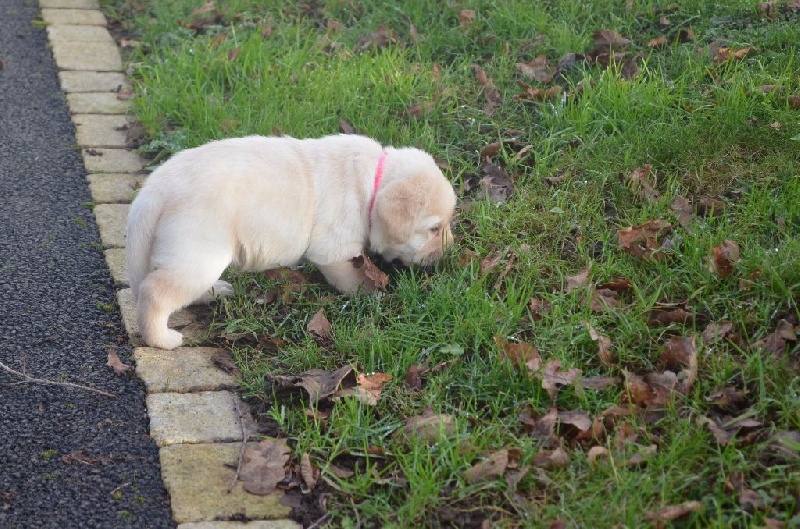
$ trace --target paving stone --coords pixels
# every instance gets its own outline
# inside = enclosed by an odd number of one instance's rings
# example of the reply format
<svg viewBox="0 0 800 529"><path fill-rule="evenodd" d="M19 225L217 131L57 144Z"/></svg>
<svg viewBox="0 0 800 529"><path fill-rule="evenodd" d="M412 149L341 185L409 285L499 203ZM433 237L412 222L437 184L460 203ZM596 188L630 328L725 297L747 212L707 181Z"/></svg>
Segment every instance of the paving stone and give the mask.
<svg viewBox="0 0 800 529"><path fill-rule="evenodd" d="M111 248L104 251L105 259L115 285L120 286L128 286L127 269L126 265L125 248Z"/></svg>
<svg viewBox="0 0 800 529"><path fill-rule="evenodd" d="M102 245L106 248L123 248L125 245L127 221L127 217L130 206L129 204L98 204L93 209L100 233L101 241Z"/></svg>
<svg viewBox="0 0 800 529"><path fill-rule="evenodd" d="M76 126L76 139L79 147L85 148L90 147L125 147L127 142L127 132L129 128L129 123L126 116L117 114L110 115L100 114L74 114L72 119Z"/></svg>
<svg viewBox="0 0 800 529"><path fill-rule="evenodd" d="M85 168L91 173L137 173L142 171L147 162L136 153L125 149L115 149L91 148L89 149L83 149L82 152Z"/></svg>
<svg viewBox="0 0 800 529"><path fill-rule="evenodd" d="M230 353L224 349L205 347L179 348L171 351L143 347L135 349L133 355L136 361L136 373L144 383L148 393L172 392L181 393L218 390L222 389L229 390L235 389L236 377L224 371L214 363L214 358L220 356L230 358Z"/></svg>
<svg viewBox="0 0 800 529"><path fill-rule="evenodd" d="M177 529L302 529L303 526L291 520L262 520L260 521L241 522L235 521L216 521L194 522L184 523L177 526Z"/></svg>
<svg viewBox="0 0 800 529"><path fill-rule="evenodd" d="M146 399L150 425L150 435L159 447L175 444L231 442L242 440L242 427L233 400L237 396L229 391L205 391L194 393L150 393Z"/></svg>
<svg viewBox="0 0 800 529"><path fill-rule="evenodd" d="M170 494L170 501L174 520L179 523L213 520L249 519L253 520L284 519L289 515L290 509L280 504L279 499L284 495L280 491L264 497L245 492L239 481L229 494L227 491L229 484L234 475L240 449L239 443L216 444L174 445L162 448L159 453L164 483Z"/></svg>
<svg viewBox="0 0 800 529"><path fill-rule="evenodd" d="M103 72L81 71L60 71L58 75L62 91L70 93L95 92L116 92L121 88L130 89L130 84L122 72Z"/></svg>
<svg viewBox="0 0 800 529"><path fill-rule="evenodd" d="M47 27L48 38L52 46L56 46L60 45L64 42L95 42L116 45L116 43L109 32L104 26L98 25L75 25L59 24L57 25L51 25Z"/></svg>
<svg viewBox="0 0 800 529"><path fill-rule="evenodd" d="M54 59L59 69L65 70L98 71L121 71L123 66L118 48L113 44L94 42L81 42L61 41L52 48Z"/></svg>
<svg viewBox="0 0 800 529"><path fill-rule="evenodd" d="M39 4L40 8L56 8L79 9L99 9L99 0L39 0Z"/></svg>
<svg viewBox="0 0 800 529"><path fill-rule="evenodd" d="M67 93L67 101L71 114L126 114L129 110L132 103L128 100L120 100L115 92L84 92L80 93Z"/></svg>
<svg viewBox="0 0 800 529"><path fill-rule="evenodd" d="M98 204L103 203L131 203L136 191L145 180L146 175L139 173L99 173L88 175L89 184L93 201Z"/></svg>
<svg viewBox="0 0 800 529"><path fill-rule="evenodd" d="M77 25L89 25L106 26L107 22L105 17L101 11L95 9L53 8L42 8L42 18L46 24L54 25L58 24Z"/></svg>

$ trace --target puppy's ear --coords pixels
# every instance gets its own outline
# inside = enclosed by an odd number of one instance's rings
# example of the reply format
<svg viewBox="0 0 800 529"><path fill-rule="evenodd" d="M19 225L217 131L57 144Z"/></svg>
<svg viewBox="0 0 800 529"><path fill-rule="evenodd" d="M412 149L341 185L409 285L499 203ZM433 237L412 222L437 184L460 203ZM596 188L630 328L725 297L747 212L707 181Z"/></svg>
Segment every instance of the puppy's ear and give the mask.
<svg viewBox="0 0 800 529"><path fill-rule="evenodd" d="M423 190L420 186L414 185L412 181L394 181L380 192L376 198L376 210L377 216L383 227L383 231L390 242L396 244L404 243L410 239L414 228L417 214L425 206L425 196Z"/></svg>

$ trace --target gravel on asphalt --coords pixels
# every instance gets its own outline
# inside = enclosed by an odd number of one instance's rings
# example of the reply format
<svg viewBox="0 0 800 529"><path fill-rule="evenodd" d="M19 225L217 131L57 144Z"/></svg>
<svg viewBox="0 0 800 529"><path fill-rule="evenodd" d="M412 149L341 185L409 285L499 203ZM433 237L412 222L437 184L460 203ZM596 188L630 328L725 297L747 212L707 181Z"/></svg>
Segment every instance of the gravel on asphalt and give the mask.
<svg viewBox="0 0 800 529"><path fill-rule="evenodd" d="M173 527L168 498L161 481L157 448L148 435L144 388L135 377L118 377L106 364L108 347L115 347L123 361L132 362L115 302L114 289L99 246L99 235L92 213L86 176L63 94L59 89L56 68L46 42L46 30L36 22L39 6L29 0L4 0L0 1L0 242L0 362L34 377L87 385L115 394L116 399L79 389L25 382L0 367L0 528Z"/></svg>

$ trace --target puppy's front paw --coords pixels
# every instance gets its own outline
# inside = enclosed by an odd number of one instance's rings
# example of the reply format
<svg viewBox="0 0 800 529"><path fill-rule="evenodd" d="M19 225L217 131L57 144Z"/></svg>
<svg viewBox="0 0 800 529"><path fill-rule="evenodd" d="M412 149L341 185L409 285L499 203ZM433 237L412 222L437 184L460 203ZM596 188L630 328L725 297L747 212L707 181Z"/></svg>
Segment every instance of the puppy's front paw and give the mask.
<svg viewBox="0 0 800 529"><path fill-rule="evenodd" d="M159 348L167 350L171 350L181 346L183 339L182 334L179 332L168 328L166 331L150 338L145 337L146 343L151 347Z"/></svg>

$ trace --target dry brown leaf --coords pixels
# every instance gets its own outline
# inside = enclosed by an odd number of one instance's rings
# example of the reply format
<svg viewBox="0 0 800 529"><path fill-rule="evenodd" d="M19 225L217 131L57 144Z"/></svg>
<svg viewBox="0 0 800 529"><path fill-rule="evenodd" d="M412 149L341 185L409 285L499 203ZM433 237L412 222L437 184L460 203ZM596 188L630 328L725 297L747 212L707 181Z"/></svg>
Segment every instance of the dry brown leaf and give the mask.
<svg viewBox="0 0 800 529"><path fill-rule="evenodd" d="M551 398L555 398L557 394L559 386L563 386L573 384L578 376L581 374L581 370L577 368L572 368L565 371L560 370L561 365L561 361L557 359L552 359L545 366L542 378L542 387L547 391Z"/></svg>
<svg viewBox="0 0 800 529"><path fill-rule="evenodd" d="M488 76L483 68L476 64L472 64L471 66L478 82L483 88L483 94L486 100L486 103L484 109L484 113L489 117L494 114L494 109L502 103L502 98L499 92L495 87L493 81Z"/></svg>
<svg viewBox="0 0 800 529"><path fill-rule="evenodd" d="M581 410L573 410L569 411L562 411L558 412L557 417L561 424L569 425L575 427L580 432L587 432L592 426L592 420L589 416L588 412Z"/></svg>
<svg viewBox="0 0 800 529"><path fill-rule="evenodd" d="M473 24L475 21L476 14L474 10L468 9L464 9L459 12L459 22L462 28L466 28Z"/></svg>
<svg viewBox="0 0 800 529"><path fill-rule="evenodd" d="M414 439L431 444L437 443L443 436L447 437L453 435L456 430L455 418L451 415L443 414L435 414L429 409L421 415L414 416L408 419L406 424L403 428L396 431L394 435L400 441Z"/></svg>
<svg viewBox="0 0 800 529"><path fill-rule="evenodd" d="M674 324L693 324L696 318L696 315L682 307L671 304L666 304L662 306L656 306L650 313L648 319L648 326L652 327L667 326Z"/></svg>
<svg viewBox="0 0 800 529"><path fill-rule="evenodd" d="M676 212L678 222L687 232L690 231L691 222L694 218L694 209L688 199L685 198L679 195L680 196L676 196L671 206L671 209Z"/></svg>
<svg viewBox="0 0 800 529"><path fill-rule="evenodd" d="M485 176L479 181L479 190L476 196L477 200L487 200L497 203L504 203L510 198L514 190L514 183L508 175L506 171L492 163L487 159L484 163L482 169Z"/></svg>
<svg viewBox="0 0 800 529"><path fill-rule="evenodd" d="M336 398L353 397L364 404L375 406L380 398L384 385L393 379L390 374L382 373L376 373L371 375L357 374L357 385L353 387L345 387L336 392L333 396Z"/></svg>
<svg viewBox="0 0 800 529"><path fill-rule="evenodd" d="M547 58L545 55L541 55L526 63L522 62L515 63L515 66L523 75L529 78L542 83L549 83L555 75L556 69L547 65Z"/></svg>
<svg viewBox="0 0 800 529"><path fill-rule="evenodd" d="M531 316L534 321L538 321L542 319L543 315L549 312L550 308L550 304L548 301L533 297L529 301L527 306L531 314Z"/></svg>
<svg viewBox="0 0 800 529"><path fill-rule="evenodd" d="M660 194L655 188L648 178L652 170L653 166L650 164L646 164L637 168L628 175L633 191L637 193L640 198L653 202L657 202L661 198Z"/></svg>
<svg viewBox="0 0 800 529"><path fill-rule="evenodd" d="M585 389L600 390L617 385L621 382L621 377L584 377L579 380L580 386Z"/></svg>
<svg viewBox="0 0 800 529"><path fill-rule="evenodd" d="M517 81L517 85L523 89L523 93L516 96L515 99L519 101L529 101L536 102L557 100L561 98L564 91L564 88L560 85L554 85L548 88L535 88L526 84L521 81Z"/></svg>
<svg viewBox="0 0 800 529"><path fill-rule="evenodd" d="M506 252L503 250L496 250L492 249L481 261L480 266L480 275L483 276L498 265L504 256Z"/></svg>
<svg viewBox="0 0 800 529"><path fill-rule="evenodd" d="M385 291L388 284L388 275L379 269L369 258L363 251L361 255L352 259L353 266L358 269L363 269L367 281L366 285L369 290Z"/></svg>
<svg viewBox="0 0 800 529"><path fill-rule="evenodd" d="M753 50L749 47L738 49L734 49L726 47L720 47L716 52L712 61L712 65L716 66L729 61L740 60L744 58Z"/></svg>
<svg viewBox="0 0 800 529"><path fill-rule="evenodd" d="M596 288L592 292L590 300L590 309L594 312L605 312L611 309L615 309L621 307L621 301L619 297L619 293L613 290L609 289Z"/></svg>
<svg viewBox="0 0 800 529"><path fill-rule="evenodd" d="M421 390L423 386L422 376L426 371L425 369L419 366L415 365L410 365L407 371L405 378L405 383L407 388L414 390Z"/></svg>
<svg viewBox="0 0 800 529"><path fill-rule="evenodd" d="M269 380L277 390L293 390L299 388L305 389L309 395L312 403L322 399L330 397L343 386L347 388L356 386L356 380L351 366L347 365L332 372L319 369L314 369L295 375L278 375L269 377Z"/></svg>
<svg viewBox="0 0 800 529"><path fill-rule="evenodd" d="M239 475L239 480L243 482L244 489L251 493L259 495L266 495L275 491L278 483L286 477L286 465L290 459L291 450L286 444L284 440L274 439L267 439L258 443L257 448L249 447L244 452L243 462Z"/></svg>
<svg viewBox="0 0 800 529"><path fill-rule="evenodd" d="M315 339L326 340L330 335L332 328L330 323L326 317L323 309L319 309L309 321L306 327L307 332Z"/></svg>
<svg viewBox="0 0 800 529"><path fill-rule="evenodd" d="M597 332L592 325L587 322L582 320L582 324L586 327L589 332L591 339L598 343L598 356L602 363L606 365L614 365L614 360L611 350L611 346L612 346L610 338Z"/></svg>
<svg viewBox="0 0 800 529"><path fill-rule="evenodd" d="M498 478L503 476L509 463L509 451L504 449L495 452L482 461L473 466L464 473L465 480L469 484L473 484Z"/></svg>
<svg viewBox="0 0 800 529"><path fill-rule="evenodd" d="M611 30L597 30L593 35L595 50L619 49L626 47L631 41L623 37L615 31Z"/></svg>
<svg viewBox="0 0 800 529"><path fill-rule="evenodd" d="M702 509L702 503L698 501L688 501L677 505L669 506L657 511L652 511L645 514L645 519L656 522L673 521L684 517L692 513Z"/></svg>
<svg viewBox="0 0 800 529"><path fill-rule="evenodd" d="M575 275L569 276L566 277L566 285L564 289L565 293L568 293L574 290L587 286L589 283L589 277L592 266L591 261L584 270Z"/></svg>
<svg viewBox="0 0 800 529"><path fill-rule="evenodd" d="M789 107L796 110L800 110L800 94L792 94L794 95L789 95L787 100L788 102Z"/></svg>
<svg viewBox="0 0 800 529"><path fill-rule="evenodd" d="M499 351L501 359L507 359L516 367L529 373L532 373L539 370L542 364L542 359L536 347L532 344L525 342L511 342L500 336L494 336L493 340Z"/></svg>
<svg viewBox="0 0 800 529"><path fill-rule="evenodd" d="M727 240L722 243L712 248L711 271L716 273L722 280L726 279L732 275L734 271L734 264L740 260L740 250L738 244L731 240Z"/></svg>
<svg viewBox="0 0 800 529"><path fill-rule="evenodd" d="M570 461L569 456L562 447L558 447L553 450L542 450L534 456L532 463L535 467L548 469L557 468L563 468L569 465Z"/></svg>
<svg viewBox="0 0 800 529"><path fill-rule="evenodd" d="M310 491L314 489L320 477L320 471L312 462L309 453L305 453L301 456L300 467L300 473L308 491Z"/></svg>
<svg viewBox="0 0 800 529"><path fill-rule="evenodd" d="M701 335L704 342L710 344L726 339L732 335L734 327L733 323L729 321L723 322L713 322L707 325Z"/></svg>
<svg viewBox="0 0 800 529"><path fill-rule="evenodd" d="M597 464L599 458L610 458L610 452L607 448L599 446L592 446L587 453L587 457L588 463L592 466Z"/></svg>
<svg viewBox="0 0 800 529"><path fill-rule="evenodd" d="M112 348L107 348L107 361L106 365L112 368L116 375L120 376L125 375L131 375L133 372L133 367L121 361L117 354L116 349Z"/></svg>
<svg viewBox="0 0 800 529"><path fill-rule="evenodd" d="M762 350L777 355L782 354L784 350L787 341L797 341L797 335L793 325L783 318L778 323L776 331L767 335L762 339L755 342L752 346L753 349Z"/></svg>
<svg viewBox="0 0 800 529"><path fill-rule="evenodd" d="M659 36L648 41L647 46L649 48L663 47L666 46L667 42L666 37L663 36Z"/></svg>
<svg viewBox="0 0 800 529"><path fill-rule="evenodd" d="M558 410L554 407L549 408L546 414L541 415L536 412L530 407L526 407L527 409L518 417L518 421L523 424L531 437L535 439L550 440L553 436L554 431L557 420Z"/></svg>
<svg viewBox="0 0 800 529"><path fill-rule="evenodd" d="M660 358L667 368L685 367L687 369L682 370L679 376L680 381L677 386L678 391L686 394L692 387L696 379L698 368L696 335L692 335L688 337L671 337L664 346L662 350Z"/></svg>
<svg viewBox="0 0 800 529"><path fill-rule="evenodd" d="M649 221L640 226L626 228L618 232L619 239L622 250L635 256L655 260L663 259L666 255L662 246L662 240L664 236L671 232L672 226L670 223L662 220Z"/></svg>

